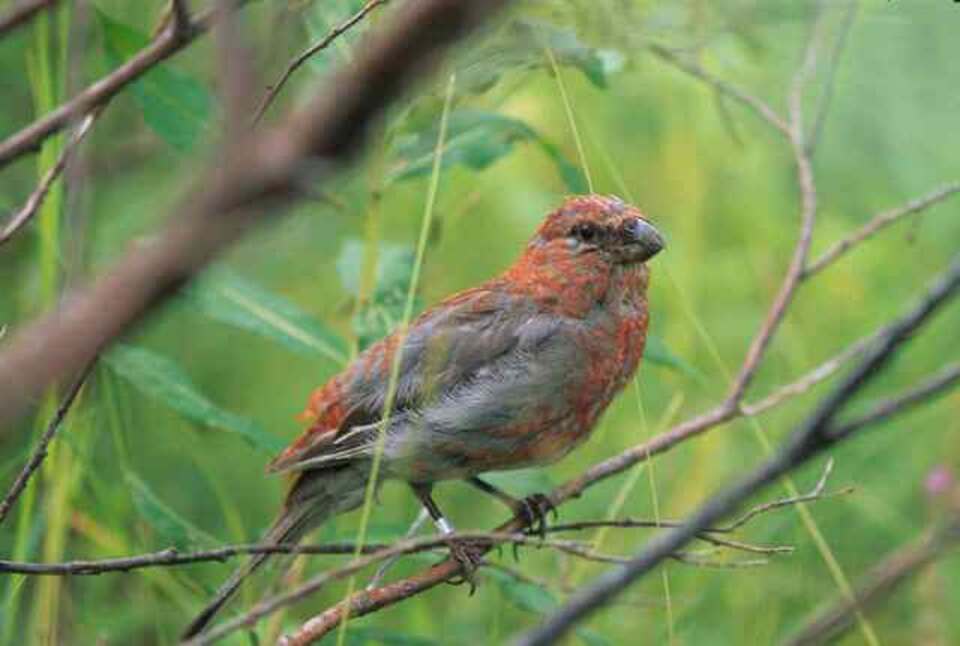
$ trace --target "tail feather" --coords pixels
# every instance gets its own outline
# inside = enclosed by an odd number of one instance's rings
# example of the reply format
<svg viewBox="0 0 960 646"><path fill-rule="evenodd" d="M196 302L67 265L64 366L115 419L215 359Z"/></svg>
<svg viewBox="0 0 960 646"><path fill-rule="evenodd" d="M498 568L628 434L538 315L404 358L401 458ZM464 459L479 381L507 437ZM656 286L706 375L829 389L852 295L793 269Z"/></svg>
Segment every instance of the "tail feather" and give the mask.
<svg viewBox="0 0 960 646"><path fill-rule="evenodd" d="M354 464L332 469L304 472L295 481L288 495L283 512L261 541L262 545L274 545L296 543L308 532L336 514L343 513L359 506L362 501L368 469ZM254 555L231 575L208 604L191 622L182 635L182 640L188 640L200 634L233 596L246 578L260 567L272 554L263 553Z"/></svg>

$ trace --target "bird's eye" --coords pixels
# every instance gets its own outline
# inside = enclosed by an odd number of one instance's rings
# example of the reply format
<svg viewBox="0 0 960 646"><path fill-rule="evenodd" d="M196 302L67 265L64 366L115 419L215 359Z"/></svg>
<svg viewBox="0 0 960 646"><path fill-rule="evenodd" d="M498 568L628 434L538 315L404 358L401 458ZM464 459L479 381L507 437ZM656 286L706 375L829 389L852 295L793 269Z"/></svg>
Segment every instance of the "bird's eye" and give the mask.
<svg viewBox="0 0 960 646"><path fill-rule="evenodd" d="M572 228L570 234L571 236L588 243L594 241L598 236L598 228L589 223L579 223Z"/></svg>

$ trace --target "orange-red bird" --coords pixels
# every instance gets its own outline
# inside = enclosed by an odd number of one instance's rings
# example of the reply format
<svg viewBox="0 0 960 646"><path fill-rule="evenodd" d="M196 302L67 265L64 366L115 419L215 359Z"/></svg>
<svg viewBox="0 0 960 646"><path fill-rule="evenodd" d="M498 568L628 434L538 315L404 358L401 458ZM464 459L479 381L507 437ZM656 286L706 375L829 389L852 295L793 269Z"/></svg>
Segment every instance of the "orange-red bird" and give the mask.
<svg viewBox="0 0 960 646"><path fill-rule="evenodd" d="M552 463L584 441L609 403L633 375L643 352L648 322L646 262L664 247L663 239L638 209L615 197L593 195L570 198L547 216L515 265L480 286L455 294L421 314L405 332L397 331L362 353L351 365L311 395L306 412L311 426L267 467L269 472L295 474L280 516L264 539L268 543L292 543L332 516L360 506L380 434L385 432L379 477L406 480L443 534L453 530L430 496L431 486L439 480L464 479L542 524L547 500L541 495L518 501L477 477L480 473ZM268 557L259 554L233 574L207 608L189 626L185 638L200 632L250 572ZM453 550L468 577L475 558L462 548ZM393 361L400 361L394 394L388 394ZM385 404L393 405L385 417Z"/></svg>

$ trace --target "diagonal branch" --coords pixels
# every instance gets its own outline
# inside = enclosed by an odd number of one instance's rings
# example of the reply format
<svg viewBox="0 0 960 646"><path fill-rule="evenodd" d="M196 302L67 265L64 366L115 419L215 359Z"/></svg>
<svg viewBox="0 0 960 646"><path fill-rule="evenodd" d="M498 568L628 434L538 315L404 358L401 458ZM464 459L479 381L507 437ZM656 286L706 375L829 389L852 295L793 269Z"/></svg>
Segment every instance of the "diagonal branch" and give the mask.
<svg viewBox="0 0 960 646"><path fill-rule="evenodd" d="M82 140L86 137L98 115L96 111L88 114L66 144L55 164L45 174L36 188L19 211L12 215L0 232L0 246L8 242L33 218L43 204L54 183L63 172L71 156Z"/></svg>
<svg viewBox="0 0 960 646"><path fill-rule="evenodd" d="M0 38L21 26L30 20L38 13L44 10L52 8L57 4L58 0L28 0L15 3L15 6L2 16L0 16Z"/></svg>
<svg viewBox="0 0 960 646"><path fill-rule="evenodd" d="M949 268L930 288L916 307L889 325L882 339L848 377L824 399L810 416L786 441L782 449L740 482L709 499L680 527L666 531L656 537L627 564L598 577L594 583L579 592L535 629L522 636L516 643L520 646L541 646L554 643L575 625L684 546L706 528L731 512L749 496L835 444L852 436L832 434L831 430L835 418L850 400L886 366L903 343L960 290L960 254Z"/></svg>
<svg viewBox="0 0 960 646"><path fill-rule="evenodd" d="M128 252L87 288L74 293L57 311L26 327L5 343L0 355L0 382L6 385L0 396L0 426L24 409L38 392L64 374L79 369L126 331L138 324L150 310L168 299L227 246L259 222L279 214L296 197L305 172L313 170L318 179L324 179L353 156L363 142L368 129L417 77L424 73L448 47L503 4L504 0L428 0L404 5L387 30L379 31L367 41L354 62L338 74L330 86L337 90L319 94L304 111L293 115L280 127L269 132L250 132L231 146L232 154L198 181L194 190L183 197L170 224L150 241Z"/></svg>
<svg viewBox="0 0 960 646"><path fill-rule="evenodd" d="M215 21L216 10L212 9L196 17L190 24L188 29L177 28L177 23L161 32L153 41L131 58L114 70L85 88L72 98L12 135L0 142L0 168L26 153L37 150L44 140L67 127L69 123L94 109L105 105L118 93L151 69L190 44L199 36L208 32Z"/></svg>
<svg viewBox="0 0 960 646"><path fill-rule="evenodd" d="M92 361L82 372L67 392L37 444L28 462L19 473L7 494L0 503L0 525L4 521L10 510L25 489L30 479L46 458L49 445L59 430L67 414L75 401L94 366Z"/></svg>
<svg viewBox="0 0 960 646"><path fill-rule="evenodd" d="M870 425L900 413L945 392L960 382L960 362L953 362L926 381L896 396L880 402L868 411L853 419L846 421L832 429L831 433L838 438L851 434L864 426Z"/></svg>
<svg viewBox="0 0 960 646"><path fill-rule="evenodd" d="M852 234L836 243L808 266L804 273L804 279L808 278L818 273L841 257L857 245L869 239L885 228L908 216L920 213L928 208L937 204L960 192L960 180L943 185L926 195L912 200L901 206L879 213L863 226Z"/></svg>

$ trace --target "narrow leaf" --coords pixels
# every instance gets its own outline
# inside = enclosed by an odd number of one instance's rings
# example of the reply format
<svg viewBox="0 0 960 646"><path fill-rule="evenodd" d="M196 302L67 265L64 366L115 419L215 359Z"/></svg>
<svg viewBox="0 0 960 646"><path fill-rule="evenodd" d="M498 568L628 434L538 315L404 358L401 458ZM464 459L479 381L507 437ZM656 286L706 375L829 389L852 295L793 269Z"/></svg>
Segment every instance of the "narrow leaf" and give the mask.
<svg viewBox="0 0 960 646"><path fill-rule="evenodd" d="M216 544L215 539L190 523L163 502L144 481L129 471L126 475L126 482L131 492L134 505L139 515L157 534L162 543L174 546L179 549L185 549L206 544Z"/></svg>
<svg viewBox="0 0 960 646"><path fill-rule="evenodd" d="M336 334L288 300L230 272L220 270L203 279L187 290L187 300L208 316L221 322L247 330L274 340L297 352L319 354L340 365L346 364L348 350L345 342Z"/></svg>
<svg viewBox="0 0 960 646"><path fill-rule="evenodd" d="M196 79L163 64L155 66L131 86L132 93L143 114L144 122L159 136L177 150L184 152L191 150L197 140L208 129L213 102L206 86ZM101 11L96 10L103 33L106 58L111 67L115 68L130 58L149 43L148 37L140 31L112 19Z"/></svg>
<svg viewBox="0 0 960 646"><path fill-rule="evenodd" d="M284 447L284 441L266 432L254 422L218 407L199 391L177 364L165 357L144 349L131 346L118 345L106 357L106 362L115 372L145 394L168 405L188 419L203 426L238 433L254 447L271 454L275 453Z"/></svg>
<svg viewBox="0 0 960 646"><path fill-rule="evenodd" d="M648 335L643 356L644 361L657 365L677 370L698 379L703 377L702 373L690 364L671 351L661 338L653 335Z"/></svg>

